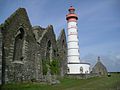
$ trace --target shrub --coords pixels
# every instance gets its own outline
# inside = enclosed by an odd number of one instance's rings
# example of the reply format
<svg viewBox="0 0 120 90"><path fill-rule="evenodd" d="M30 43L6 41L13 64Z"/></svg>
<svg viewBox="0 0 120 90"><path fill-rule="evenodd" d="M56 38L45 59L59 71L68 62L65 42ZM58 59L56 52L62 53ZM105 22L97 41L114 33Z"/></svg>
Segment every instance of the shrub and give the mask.
<svg viewBox="0 0 120 90"><path fill-rule="evenodd" d="M60 70L59 65L59 61L54 59L54 61L53 59L51 63L50 61L50 66L51 74L54 75L59 74Z"/></svg>
<svg viewBox="0 0 120 90"><path fill-rule="evenodd" d="M46 75L48 70L48 65L49 67L52 75L60 74L58 73L60 72L59 61L55 59L50 62L49 60L42 60L42 65L43 71L43 75Z"/></svg>

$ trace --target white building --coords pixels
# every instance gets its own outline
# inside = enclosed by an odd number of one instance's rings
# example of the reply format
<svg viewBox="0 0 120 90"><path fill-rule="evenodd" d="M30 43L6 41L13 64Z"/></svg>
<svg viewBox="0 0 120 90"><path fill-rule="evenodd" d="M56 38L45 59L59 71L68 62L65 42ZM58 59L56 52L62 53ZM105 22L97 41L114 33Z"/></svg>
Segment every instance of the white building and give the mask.
<svg viewBox="0 0 120 90"><path fill-rule="evenodd" d="M68 66L67 74L79 74L84 73L82 74L86 73L90 73L90 64L88 63L81 63L80 60L80 58L79 46L78 33L77 22L78 18L77 15L74 13L75 11L74 7L71 6L68 11L70 12L66 15L67 25L67 29L68 35L67 33L68 40L68 44L67 42L68 46L68 55L67 60L68 58L68 62L67 66Z"/></svg>

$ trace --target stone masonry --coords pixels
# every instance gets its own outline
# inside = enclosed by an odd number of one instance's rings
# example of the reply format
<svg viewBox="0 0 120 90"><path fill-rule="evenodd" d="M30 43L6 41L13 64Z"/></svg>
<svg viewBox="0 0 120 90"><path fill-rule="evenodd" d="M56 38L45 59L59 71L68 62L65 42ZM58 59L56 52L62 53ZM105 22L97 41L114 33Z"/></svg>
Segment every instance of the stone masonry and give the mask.
<svg viewBox="0 0 120 90"><path fill-rule="evenodd" d="M64 77L67 73L67 44L65 30L63 29L60 34L57 40L55 35L54 30L52 25L48 25L48 27L44 28L43 28L39 26L32 26L29 19L26 11L25 8L18 8L11 16L6 19L4 23L0 25L0 84L13 83L20 82L24 82L39 81L37 82L43 81L52 83L57 82L59 81L55 80L57 75ZM97 64L93 67L92 72L93 74L106 75L107 75L107 70L105 66L100 62L99 57L98 60ZM56 68L52 69L50 68L54 66L56 66ZM53 75L53 69L54 71L54 72L58 72L59 69L59 73L54 73ZM51 66L51 64L54 60L54 62ZM82 76L80 75L79 75L80 77Z"/></svg>
<svg viewBox="0 0 120 90"><path fill-rule="evenodd" d="M26 10L23 8L19 8L2 24L0 26L0 83L4 84L7 83L20 82L24 82L34 80L41 81L43 77L43 68L42 61L44 60L48 60L50 63L53 59L61 61L60 62L60 67L62 66L61 70L60 68L61 74L59 75L65 75L66 73L66 71L64 71L66 67L66 58L67 55L66 50L67 47L66 42L66 38L64 30L63 29L58 40L56 40L52 24L51 26L50 24L47 28L43 28L39 26L36 26L32 27L32 25L30 23Z"/></svg>
<svg viewBox="0 0 120 90"><path fill-rule="evenodd" d="M61 32L59 37L58 38L57 43L59 55L58 54L60 62L61 76L64 76L67 72L67 55L66 57L67 53L67 47L66 40L65 31L64 28Z"/></svg>
<svg viewBox="0 0 120 90"><path fill-rule="evenodd" d="M97 76L107 75L108 72L106 67L104 66L100 60L100 59L99 55L98 58L97 62L93 68L92 69L92 73L99 75Z"/></svg>

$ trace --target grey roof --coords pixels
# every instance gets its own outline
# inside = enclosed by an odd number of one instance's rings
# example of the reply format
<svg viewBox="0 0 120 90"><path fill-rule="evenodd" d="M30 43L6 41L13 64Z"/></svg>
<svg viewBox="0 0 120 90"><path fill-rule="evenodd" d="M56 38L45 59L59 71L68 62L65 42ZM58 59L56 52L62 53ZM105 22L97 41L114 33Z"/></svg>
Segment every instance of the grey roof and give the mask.
<svg viewBox="0 0 120 90"><path fill-rule="evenodd" d="M94 67L101 67L106 68L102 63L101 61L98 61Z"/></svg>

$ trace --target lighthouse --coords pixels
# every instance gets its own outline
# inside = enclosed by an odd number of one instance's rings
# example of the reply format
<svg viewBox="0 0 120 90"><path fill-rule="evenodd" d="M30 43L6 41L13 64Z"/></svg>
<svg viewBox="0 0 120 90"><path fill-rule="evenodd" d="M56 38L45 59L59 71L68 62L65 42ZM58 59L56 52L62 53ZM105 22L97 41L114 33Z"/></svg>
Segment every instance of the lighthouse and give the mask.
<svg viewBox="0 0 120 90"><path fill-rule="evenodd" d="M75 13L75 9L72 5L68 10L70 12L66 15L67 25L67 29L68 35L67 33L68 40L68 44L67 42L68 46L68 57L67 55L68 63L68 71L67 69L68 73L78 73L80 72L76 69L80 67L76 66L76 64L80 63L80 58L79 47L78 32L77 23L78 17Z"/></svg>
<svg viewBox="0 0 120 90"><path fill-rule="evenodd" d="M76 14L75 15L75 11L74 7L71 6L68 11L70 12L66 15L67 24L68 38L68 62L71 63L80 63L80 60L79 55L80 57L79 50L79 44L78 35L77 22L78 18Z"/></svg>
<svg viewBox="0 0 120 90"><path fill-rule="evenodd" d="M67 74L76 74L87 73L85 72L89 73L89 69L90 65L89 63L81 63L80 60L79 44L78 34L78 30L77 23L78 17L75 13L75 8L73 6L69 6L71 7L67 10L70 12L66 15L67 25L67 38L68 38L67 42L68 40L67 45L68 45L67 52L68 52L67 59Z"/></svg>

